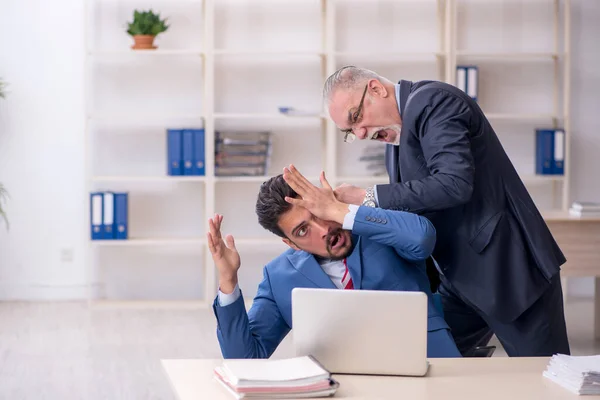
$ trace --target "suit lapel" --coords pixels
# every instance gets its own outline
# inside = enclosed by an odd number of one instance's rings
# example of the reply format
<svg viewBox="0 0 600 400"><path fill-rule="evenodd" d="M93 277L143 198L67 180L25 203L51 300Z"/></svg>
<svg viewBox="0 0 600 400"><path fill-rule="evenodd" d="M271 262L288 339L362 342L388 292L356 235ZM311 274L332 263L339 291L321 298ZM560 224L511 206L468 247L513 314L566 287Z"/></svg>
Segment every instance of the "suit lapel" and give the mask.
<svg viewBox="0 0 600 400"><path fill-rule="evenodd" d="M391 145L387 144L386 147L386 151L385 156L387 169L390 183L396 183L401 181L400 171L399 156L399 146Z"/></svg>
<svg viewBox="0 0 600 400"><path fill-rule="evenodd" d="M362 272L363 268L362 264L360 246L360 237L354 234L352 239L354 244L353 250L347 258L347 265L352 278L354 289L362 289Z"/></svg>
<svg viewBox="0 0 600 400"><path fill-rule="evenodd" d="M303 251L297 251L288 255L288 258L294 267L307 278L320 288L330 288L335 289L336 287L327 274L326 274L312 255Z"/></svg>
<svg viewBox="0 0 600 400"><path fill-rule="evenodd" d="M403 118L405 107L412 88L412 82L404 80L399 81L400 89L400 108L399 110L401 118Z"/></svg>
<svg viewBox="0 0 600 400"><path fill-rule="evenodd" d="M387 145L385 157L390 183L395 183L402 182L401 169L399 155L399 149L401 146ZM401 80L399 83L400 87L399 112L402 119L403 118L405 107L412 88L412 81ZM401 141L405 135L401 133Z"/></svg>

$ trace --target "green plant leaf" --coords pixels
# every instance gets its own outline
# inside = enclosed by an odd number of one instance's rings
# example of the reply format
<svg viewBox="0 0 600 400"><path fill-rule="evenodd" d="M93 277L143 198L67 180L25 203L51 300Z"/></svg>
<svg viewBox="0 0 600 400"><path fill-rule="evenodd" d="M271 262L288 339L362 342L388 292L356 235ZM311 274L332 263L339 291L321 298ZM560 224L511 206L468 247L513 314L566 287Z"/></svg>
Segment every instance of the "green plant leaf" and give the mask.
<svg viewBox="0 0 600 400"><path fill-rule="evenodd" d="M155 36L167 30L169 26L166 24L167 18L161 20L160 13L154 13L152 9L145 11L134 10L134 17L132 22L128 22L127 29L127 33L132 36L139 35L151 35Z"/></svg>

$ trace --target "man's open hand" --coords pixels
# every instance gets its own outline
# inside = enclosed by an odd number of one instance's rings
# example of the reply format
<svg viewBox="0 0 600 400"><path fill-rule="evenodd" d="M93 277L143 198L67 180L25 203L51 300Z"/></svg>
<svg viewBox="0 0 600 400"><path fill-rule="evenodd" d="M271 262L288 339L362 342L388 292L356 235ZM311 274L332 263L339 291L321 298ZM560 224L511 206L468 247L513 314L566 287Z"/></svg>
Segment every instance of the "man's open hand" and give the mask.
<svg viewBox="0 0 600 400"><path fill-rule="evenodd" d="M305 208L318 218L329 221L335 221L342 224L345 216L348 212L348 206L336 198L332 188L326 179L323 171L320 175L321 188L314 185L309 181L291 164L288 168L284 168L283 175L284 179L290 186L300 197L295 199L286 197L285 201Z"/></svg>
<svg viewBox="0 0 600 400"><path fill-rule="evenodd" d="M227 235L224 241L221 234L221 224L223 219L222 215L216 214L214 218L209 219L209 232L207 235L209 249L211 253L219 274L219 285L222 292L227 293L231 293L238 281L237 274L241 264L239 253L235 247L234 239L232 235Z"/></svg>

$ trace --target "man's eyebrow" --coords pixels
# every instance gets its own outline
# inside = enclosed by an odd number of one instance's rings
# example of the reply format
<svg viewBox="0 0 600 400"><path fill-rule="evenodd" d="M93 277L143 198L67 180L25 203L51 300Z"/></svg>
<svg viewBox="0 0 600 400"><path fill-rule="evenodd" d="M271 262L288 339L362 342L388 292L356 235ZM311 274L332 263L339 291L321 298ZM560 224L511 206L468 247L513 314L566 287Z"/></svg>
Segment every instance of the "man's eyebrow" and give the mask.
<svg viewBox="0 0 600 400"><path fill-rule="evenodd" d="M353 112L352 109L348 110L347 124L352 125L353 121L352 119L353 117L354 112Z"/></svg>

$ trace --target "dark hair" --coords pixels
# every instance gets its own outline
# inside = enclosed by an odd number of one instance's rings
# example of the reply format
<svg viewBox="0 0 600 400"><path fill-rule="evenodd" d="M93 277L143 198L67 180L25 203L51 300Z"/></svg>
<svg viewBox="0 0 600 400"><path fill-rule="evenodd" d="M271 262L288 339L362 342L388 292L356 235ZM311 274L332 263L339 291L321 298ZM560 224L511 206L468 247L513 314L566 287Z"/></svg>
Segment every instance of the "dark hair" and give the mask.
<svg viewBox="0 0 600 400"><path fill-rule="evenodd" d="M260 188L256 204L256 212L260 225L271 232L283 238L287 237L278 226L279 218L293 206L285 200L285 196L295 198L299 195L284 181L282 173L271 178L263 183Z"/></svg>

